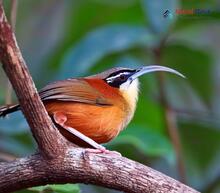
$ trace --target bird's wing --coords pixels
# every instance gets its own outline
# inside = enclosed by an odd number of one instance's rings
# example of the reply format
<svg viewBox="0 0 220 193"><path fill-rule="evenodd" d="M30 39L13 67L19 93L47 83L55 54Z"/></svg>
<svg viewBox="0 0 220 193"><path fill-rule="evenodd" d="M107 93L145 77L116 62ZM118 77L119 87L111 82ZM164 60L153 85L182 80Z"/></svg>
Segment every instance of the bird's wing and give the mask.
<svg viewBox="0 0 220 193"><path fill-rule="evenodd" d="M87 82L82 79L68 79L66 80L54 82L48 85L41 90L39 92L40 96L43 101L51 100L70 101L83 103L101 105L112 105L110 101L109 101L97 90L91 87Z"/></svg>

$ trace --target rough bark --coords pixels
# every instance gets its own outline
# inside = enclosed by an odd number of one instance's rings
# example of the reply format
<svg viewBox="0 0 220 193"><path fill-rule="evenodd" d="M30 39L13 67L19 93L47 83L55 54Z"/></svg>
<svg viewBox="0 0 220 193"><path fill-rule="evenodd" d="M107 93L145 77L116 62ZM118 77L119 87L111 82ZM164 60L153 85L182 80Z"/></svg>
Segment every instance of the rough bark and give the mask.
<svg viewBox="0 0 220 193"><path fill-rule="evenodd" d="M80 148L69 148L65 154L65 157L61 156L55 159L45 160L40 154L36 154L29 157L19 159L12 162L4 163L0 165L0 192L7 192L12 191L26 187L30 187L50 183L79 183L94 184L125 191L125 192L140 193L144 192L147 193L196 193L196 191L167 176L148 167L136 162L123 157L103 154L96 154L86 153Z"/></svg>
<svg viewBox="0 0 220 193"><path fill-rule="evenodd" d="M6 19L3 8L0 1L0 59L3 65L5 71L10 80L19 100L23 112L30 126L32 132L37 142L39 149L39 153L23 158L17 159L12 162L0 162L0 192L9 192L29 187L53 183L79 183L94 184L128 192L165 193L179 193L183 192L192 193L196 193L197 191L161 173L141 164L123 157L104 154L94 154L86 152L81 148L75 148L70 145L66 141L53 124L44 107L37 92L27 67L24 61L11 28Z"/></svg>
<svg viewBox="0 0 220 193"><path fill-rule="evenodd" d="M62 140L59 133L55 128L45 109L43 104L41 101L29 72L16 41L15 36L10 25L7 20L2 6L0 6L0 59L3 65L3 67L15 91L24 114L35 138L38 144L39 150L47 156L49 157L54 155L60 153L63 149L54 148L54 140L61 146Z"/></svg>

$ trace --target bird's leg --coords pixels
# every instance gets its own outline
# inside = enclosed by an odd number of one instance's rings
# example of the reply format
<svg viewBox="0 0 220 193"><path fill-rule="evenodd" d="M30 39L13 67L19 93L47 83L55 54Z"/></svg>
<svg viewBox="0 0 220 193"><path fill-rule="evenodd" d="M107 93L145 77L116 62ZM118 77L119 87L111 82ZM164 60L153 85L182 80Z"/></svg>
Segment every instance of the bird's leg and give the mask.
<svg viewBox="0 0 220 193"><path fill-rule="evenodd" d="M95 141L88 137L83 134L77 130L73 128L66 125L65 124L66 120L67 122L67 116L62 112L55 112L53 116L55 122L63 128L65 129L72 134L77 137L84 141L96 149L91 149L87 148L86 151L86 152L95 153L106 153L110 154L112 153L120 155L120 153L114 151L110 151L108 150L103 146L95 142Z"/></svg>
<svg viewBox="0 0 220 193"><path fill-rule="evenodd" d="M79 138L87 143L96 149L103 149L104 151L105 147L101 145L100 145L90 138L86 136L77 130L73 128L66 125L65 124L66 120L67 122L67 115L66 117L65 113L61 112L58 112L54 113L53 117L55 122L62 127L75 136Z"/></svg>

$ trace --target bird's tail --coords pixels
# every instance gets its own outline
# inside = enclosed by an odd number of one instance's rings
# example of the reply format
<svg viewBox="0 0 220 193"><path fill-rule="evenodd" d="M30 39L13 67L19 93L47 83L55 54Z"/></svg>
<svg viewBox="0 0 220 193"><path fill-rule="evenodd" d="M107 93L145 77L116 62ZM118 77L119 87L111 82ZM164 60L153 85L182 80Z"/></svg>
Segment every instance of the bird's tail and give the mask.
<svg viewBox="0 0 220 193"><path fill-rule="evenodd" d="M0 108L0 117L2 117L6 116L6 115L14 112L20 110L20 105L18 104L14 105L10 105L2 106Z"/></svg>

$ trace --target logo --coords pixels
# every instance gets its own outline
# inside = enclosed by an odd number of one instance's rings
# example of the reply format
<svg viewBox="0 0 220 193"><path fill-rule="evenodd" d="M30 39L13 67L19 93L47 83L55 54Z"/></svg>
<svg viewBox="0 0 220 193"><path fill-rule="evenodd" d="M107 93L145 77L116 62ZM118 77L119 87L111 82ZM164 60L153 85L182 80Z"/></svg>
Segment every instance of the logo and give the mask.
<svg viewBox="0 0 220 193"><path fill-rule="evenodd" d="M163 17L166 18L172 18L173 15L172 14L169 10L167 10L163 13Z"/></svg>

